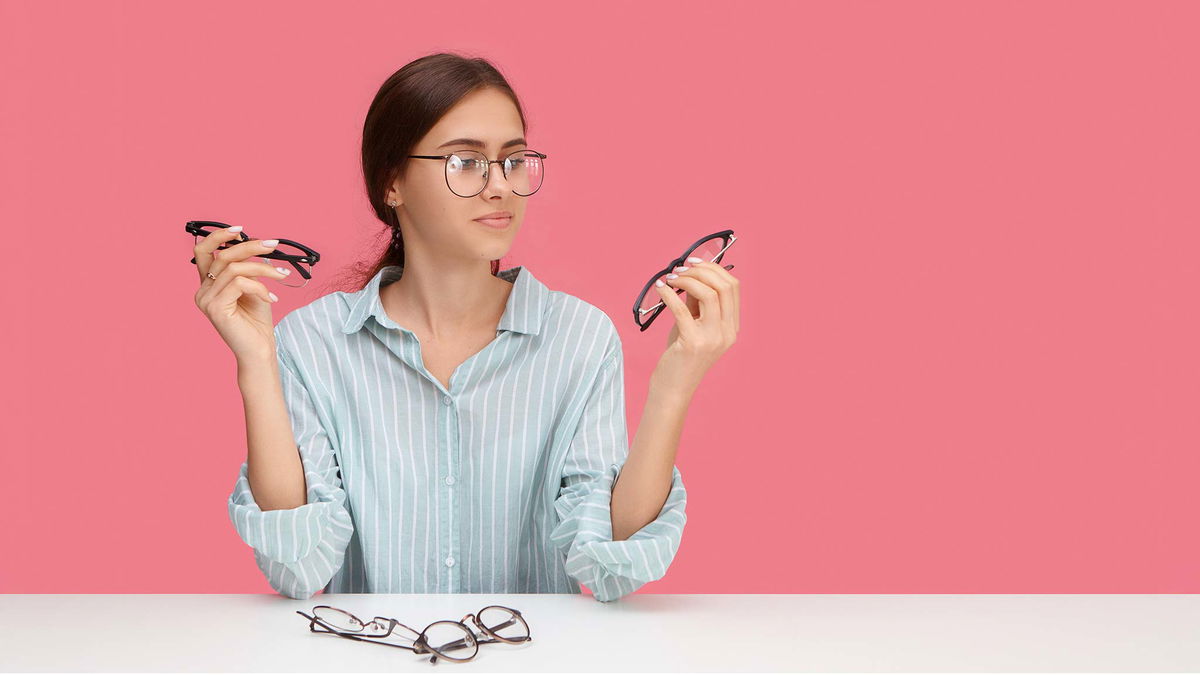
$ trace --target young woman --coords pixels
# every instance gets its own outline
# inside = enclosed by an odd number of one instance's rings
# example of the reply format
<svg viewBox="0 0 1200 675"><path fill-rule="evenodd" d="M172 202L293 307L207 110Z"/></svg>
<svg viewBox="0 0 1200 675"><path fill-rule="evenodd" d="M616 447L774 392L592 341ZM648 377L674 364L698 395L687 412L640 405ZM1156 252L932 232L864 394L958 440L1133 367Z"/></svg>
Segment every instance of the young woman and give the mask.
<svg viewBox="0 0 1200 675"><path fill-rule="evenodd" d="M548 289L524 267L498 270L522 223L527 197L539 189L546 155L527 146L523 108L503 76L488 61L435 53L406 65L382 84L364 123L362 162L369 204L391 231L391 244L366 275L360 291L331 293L287 314L273 327L271 304L278 299L256 277L283 278L283 271L252 259L277 242L254 239L217 251L238 235L229 229L202 238L195 248L201 283L195 300L236 356L247 427L248 455L227 504L231 520L275 591L304 600L318 593L578 593L583 582L599 601L612 601L665 574L678 548L686 518L686 493L674 460L688 404L704 373L734 341L738 322L738 281L724 268L706 261L682 269L659 292L676 321L652 378L643 419L631 449L626 432L622 347L616 327L602 310L573 296ZM686 303L669 286L687 291Z"/></svg>

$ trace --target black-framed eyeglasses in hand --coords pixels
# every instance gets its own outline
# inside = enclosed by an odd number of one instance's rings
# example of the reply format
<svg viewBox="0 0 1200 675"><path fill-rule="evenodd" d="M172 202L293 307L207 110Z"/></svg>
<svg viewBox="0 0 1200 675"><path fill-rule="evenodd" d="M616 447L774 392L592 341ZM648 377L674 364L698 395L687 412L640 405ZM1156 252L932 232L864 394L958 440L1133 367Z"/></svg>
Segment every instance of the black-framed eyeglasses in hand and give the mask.
<svg viewBox="0 0 1200 675"><path fill-rule="evenodd" d="M412 158L445 160L445 181L451 192L461 197L468 198L479 194L486 188L491 164L500 164L505 178L514 193L520 196L530 196L540 190L544 175L544 161L548 155L528 149L513 151L502 159L490 160L482 152L467 150L444 155L408 155Z"/></svg>
<svg viewBox="0 0 1200 675"><path fill-rule="evenodd" d="M287 262L296 270L297 274L292 274L278 280L281 284L291 287L304 287L312 277L311 268L320 260L320 254L315 250L296 241L281 238L272 251L254 256L267 261L275 260ZM196 242L212 233L232 226L216 221L195 220L186 222L185 228L187 232L195 236ZM222 250L252 239L243 231L238 234L237 238L221 245L217 250ZM196 264L194 256L189 262Z"/></svg>
<svg viewBox="0 0 1200 675"><path fill-rule="evenodd" d="M721 263L729 247L737 240L731 228L704 237L689 246L683 254L671 261L661 270L657 272L646 282L633 307L633 318L641 331L645 331L667 305L654 289L656 281L671 273L676 267L687 266L689 258L696 257L708 262ZM671 288L678 294L685 292L682 288ZM723 267L728 270L735 266L730 264Z"/></svg>
<svg viewBox="0 0 1200 675"><path fill-rule="evenodd" d="M518 610L498 605L487 606L475 613L468 614L460 621L445 620L433 622L420 633L392 618L377 616L366 622L344 610L325 605L314 606L311 616L301 611L296 612L308 620L311 632L331 634L344 638L404 649L420 654L431 654L429 662L434 665L439 658L455 662L464 662L472 659L478 654L478 645L498 642L518 644L532 641L527 622ZM408 642L412 646L386 641L390 636ZM472 630L471 625L478 627L480 634Z"/></svg>

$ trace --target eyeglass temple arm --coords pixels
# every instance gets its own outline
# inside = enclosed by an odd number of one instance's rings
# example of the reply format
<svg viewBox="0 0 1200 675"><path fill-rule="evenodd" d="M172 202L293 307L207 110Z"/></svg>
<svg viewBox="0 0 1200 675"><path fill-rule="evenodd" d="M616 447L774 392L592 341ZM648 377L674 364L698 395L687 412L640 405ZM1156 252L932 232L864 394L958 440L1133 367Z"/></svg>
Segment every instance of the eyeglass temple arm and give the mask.
<svg viewBox="0 0 1200 675"><path fill-rule="evenodd" d="M409 650L415 653L425 653L425 649L421 649L416 646L412 647L374 640L369 636L359 636L332 629L327 629L323 631L318 631L313 628L313 624L327 625L319 619L305 615L302 612L296 611L310 620L310 629L316 632L323 632L344 638L359 641Z"/></svg>

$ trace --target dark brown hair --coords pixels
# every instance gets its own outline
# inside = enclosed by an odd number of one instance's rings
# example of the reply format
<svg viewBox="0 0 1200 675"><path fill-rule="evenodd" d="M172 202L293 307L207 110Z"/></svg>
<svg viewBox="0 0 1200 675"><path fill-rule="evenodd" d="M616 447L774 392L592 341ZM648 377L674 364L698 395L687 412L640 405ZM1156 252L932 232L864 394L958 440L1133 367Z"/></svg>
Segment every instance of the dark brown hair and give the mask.
<svg viewBox="0 0 1200 675"><path fill-rule="evenodd" d="M442 52L421 57L403 66L382 84L368 110L363 127L361 158L364 181L369 202L379 220L386 225L389 244L376 261L353 265L350 273L355 290L361 290L383 267L404 264L404 246L396 210L386 204L387 193L396 177L402 174L414 146L453 106L470 93L490 87L508 95L516 106L524 131L527 127L524 110L515 92L497 68L484 58ZM493 260L492 275L498 274L501 260Z"/></svg>

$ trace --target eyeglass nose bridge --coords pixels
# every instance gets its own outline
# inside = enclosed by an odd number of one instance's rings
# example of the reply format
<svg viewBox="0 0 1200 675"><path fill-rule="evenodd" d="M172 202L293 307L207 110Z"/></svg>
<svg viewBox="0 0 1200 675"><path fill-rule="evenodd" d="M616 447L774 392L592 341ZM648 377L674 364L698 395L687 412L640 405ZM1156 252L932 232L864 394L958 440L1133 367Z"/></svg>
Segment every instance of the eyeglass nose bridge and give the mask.
<svg viewBox="0 0 1200 675"><path fill-rule="evenodd" d="M469 626L473 625L480 629L485 635L491 634L491 630L482 621L475 613L469 613L461 619L460 623ZM471 623L467 623L469 619Z"/></svg>
<svg viewBox="0 0 1200 675"><path fill-rule="evenodd" d="M505 162L508 158L507 157L503 159L492 160L484 158L486 162L484 166L483 184L479 191L475 194L479 194L487 189L489 184L492 173L490 169L492 164ZM500 174L505 182L505 187L507 187L508 176L507 171L502 167Z"/></svg>

